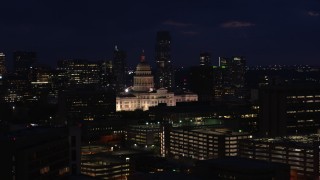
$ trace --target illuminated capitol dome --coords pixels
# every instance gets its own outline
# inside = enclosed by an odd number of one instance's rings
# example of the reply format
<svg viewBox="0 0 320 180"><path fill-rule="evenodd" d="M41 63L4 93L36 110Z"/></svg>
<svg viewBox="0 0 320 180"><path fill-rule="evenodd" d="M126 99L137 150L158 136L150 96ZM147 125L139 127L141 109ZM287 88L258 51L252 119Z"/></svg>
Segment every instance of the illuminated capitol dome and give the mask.
<svg viewBox="0 0 320 180"><path fill-rule="evenodd" d="M176 102L181 102L198 101L198 97L196 94L190 93L176 95L172 92L168 92L168 89L162 88L155 90L154 87L154 77L153 77L150 65L146 62L144 53L143 51L139 63L136 68L132 90L132 91L124 92L120 95L116 97L116 111L132 111L140 109L145 111L149 109L149 107L156 106L160 104L165 104L168 106L176 106Z"/></svg>
<svg viewBox="0 0 320 180"><path fill-rule="evenodd" d="M135 73L134 80L133 90L137 92L145 92L152 91L154 87L154 78L152 74L150 65L145 61L145 58L144 51L143 51L141 56L140 63L137 65Z"/></svg>

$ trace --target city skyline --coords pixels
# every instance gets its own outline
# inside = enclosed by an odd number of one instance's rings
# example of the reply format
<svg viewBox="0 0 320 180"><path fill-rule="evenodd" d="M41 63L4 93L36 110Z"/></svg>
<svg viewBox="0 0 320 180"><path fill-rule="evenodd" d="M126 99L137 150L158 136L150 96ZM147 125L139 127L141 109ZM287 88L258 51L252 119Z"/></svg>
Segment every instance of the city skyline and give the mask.
<svg viewBox="0 0 320 180"><path fill-rule="evenodd" d="M81 58L95 61L105 59L112 59L113 50L115 45L128 53L128 66L135 66L138 60L141 49L145 49L146 57L154 67L156 33L163 30L170 31L172 38L172 57L173 65L180 65L185 66L198 65L199 53L209 51L212 55L212 63L216 64L219 56L234 56L242 55L247 57L249 65L292 64L303 64L318 65L319 54L316 44L320 39L320 35L316 32L320 31L320 1L292 1L280 2L273 0L266 2L256 2L252 0L247 0L239 2L233 0L229 1L202 1L201 3L193 1L186 2L180 1L163 1L159 3L155 2L139 1L104 2L74 1L65 2L59 1L42 3L34 0L26 2L5 2L2 7L7 7L1 11L2 20L0 33L2 37L1 51L5 52L7 61L11 61L13 51L20 50L38 52L39 62L55 66L57 60L75 58Z"/></svg>
<svg viewBox="0 0 320 180"><path fill-rule="evenodd" d="M51 1L30 0L26 1L6 1L0 5L0 143L2 147L0 153L0 179L61 179L158 180L182 179L187 180L228 179L252 179L275 180L320 179L320 53L318 45L320 41L320 0L263 1L249 0L191 0L133 1L123 0L115 1L61 0Z"/></svg>

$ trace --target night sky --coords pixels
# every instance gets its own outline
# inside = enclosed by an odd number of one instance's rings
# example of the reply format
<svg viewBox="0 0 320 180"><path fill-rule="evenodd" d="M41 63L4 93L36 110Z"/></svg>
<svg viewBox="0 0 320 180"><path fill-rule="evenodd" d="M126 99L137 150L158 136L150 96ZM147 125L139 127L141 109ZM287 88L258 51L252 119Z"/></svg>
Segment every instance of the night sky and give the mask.
<svg viewBox="0 0 320 180"><path fill-rule="evenodd" d="M0 11L0 51L6 53L8 61L12 61L12 51L19 50L36 51L40 62L54 66L57 60L67 58L85 58L93 61L112 58L114 46L118 45L119 49L125 50L128 55L127 61L130 66L138 63L141 50L145 49L147 60L154 66L154 52L156 32L160 30L167 30L171 32L172 40L172 53L174 65L179 66L197 65L200 52L207 51L212 53L213 64L217 64L218 56L225 56L242 55L246 56L248 65L289 64L303 64L320 65L320 0L170 0L129 0L125 1L117 0L112 1L108 0L9 0L1 2Z"/></svg>

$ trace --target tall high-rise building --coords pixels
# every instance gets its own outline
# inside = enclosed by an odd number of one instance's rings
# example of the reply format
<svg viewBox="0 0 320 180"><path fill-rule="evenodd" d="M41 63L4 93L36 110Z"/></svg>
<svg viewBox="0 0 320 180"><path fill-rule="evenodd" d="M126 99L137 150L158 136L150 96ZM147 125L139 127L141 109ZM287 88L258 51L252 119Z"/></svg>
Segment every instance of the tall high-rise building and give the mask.
<svg viewBox="0 0 320 180"><path fill-rule="evenodd" d="M157 33L156 43L155 52L155 58L157 67L156 80L156 87L159 88L165 88L169 90L173 90L174 88L174 73L171 60L171 37L169 32L167 31L161 31Z"/></svg>
<svg viewBox="0 0 320 180"><path fill-rule="evenodd" d="M312 133L318 133L318 129L320 129L320 119L319 115L320 111L320 86L316 84L294 84L290 85L280 85L261 87L259 90L259 102L260 100L259 117L260 120L259 125L259 131L260 136L267 137L272 137L294 135L304 135Z"/></svg>
<svg viewBox="0 0 320 180"><path fill-rule="evenodd" d="M123 51L119 50L117 46L115 46L114 53L113 61L114 67L114 71L116 91L119 92L123 92L126 86L126 60L125 62L126 57L126 53Z"/></svg>
<svg viewBox="0 0 320 180"><path fill-rule="evenodd" d="M1 80L3 76L6 72L5 59L5 54L4 53L0 53L0 78Z"/></svg>
<svg viewBox="0 0 320 180"><path fill-rule="evenodd" d="M36 53L34 52L17 51L13 53L14 63L14 72L24 77L27 77L28 74L30 69L32 66L36 61Z"/></svg>
<svg viewBox="0 0 320 180"><path fill-rule="evenodd" d="M213 71L211 67L209 66L198 66L190 68L189 77L188 75L189 88L191 91L197 94L198 94L199 100L200 101L212 101L213 99L214 92L213 91Z"/></svg>
<svg viewBox="0 0 320 180"><path fill-rule="evenodd" d="M244 57L242 56L235 56L233 57L232 58L232 77L234 86L236 86L238 88L243 88L245 85L245 78L246 68L245 70L246 65L246 61Z"/></svg>
<svg viewBox="0 0 320 180"><path fill-rule="evenodd" d="M67 60L63 60L58 62L58 70L61 70L61 76L66 76L68 80L68 85L83 85L98 84L100 81L100 66L98 63L89 61L88 60L78 59L69 59Z"/></svg>
<svg viewBox="0 0 320 180"><path fill-rule="evenodd" d="M245 58L241 56L235 56L231 58L219 57L219 65L218 67L214 67L214 83L215 99L226 100L241 100L245 99L246 95L245 84L246 62Z"/></svg>
<svg viewBox="0 0 320 180"><path fill-rule="evenodd" d="M112 61L107 60L103 60L105 61L100 62L100 82L102 87L113 87L114 83L113 66L113 65Z"/></svg>
<svg viewBox="0 0 320 180"><path fill-rule="evenodd" d="M0 87L3 83L3 77L6 72L5 61L5 54L4 53L0 53Z"/></svg>
<svg viewBox="0 0 320 180"><path fill-rule="evenodd" d="M211 62L210 61L211 57L210 53L204 52L206 53L200 53L200 66L197 66L190 68L189 77L188 76L190 90L198 94L199 100L200 101L209 101L213 100L213 70L211 66Z"/></svg>
<svg viewBox="0 0 320 180"><path fill-rule="evenodd" d="M211 66L211 54L207 52L202 52L204 53L200 53L200 66Z"/></svg>
<svg viewBox="0 0 320 180"><path fill-rule="evenodd" d="M190 68L189 77L188 76L190 90L198 94L199 100L200 101L212 101L214 93L213 92L213 70L211 66L211 54L207 52L203 52L205 53L200 53L200 57L199 66L197 66Z"/></svg>

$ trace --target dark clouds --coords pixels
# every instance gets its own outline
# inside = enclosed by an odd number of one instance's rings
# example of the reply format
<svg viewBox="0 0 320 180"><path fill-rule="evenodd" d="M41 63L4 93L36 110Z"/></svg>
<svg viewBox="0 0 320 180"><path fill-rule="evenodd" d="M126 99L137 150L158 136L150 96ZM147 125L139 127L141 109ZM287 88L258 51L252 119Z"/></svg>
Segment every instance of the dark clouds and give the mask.
<svg viewBox="0 0 320 180"><path fill-rule="evenodd" d="M191 24L180 22L175 21L171 20L167 20L165 21L161 24L166 25L178 27L187 27L193 25Z"/></svg>
<svg viewBox="0 0 320 180"><path fill-rule="evenodd" d="M320 16L320 13L318 12L313 11L309 11L307 12L309 16L317 17Z"/></svg>
<svg viewBox="0 0 320 180"><path fill-rule="evenodd" d="M238 28L251 27L255 25L256 24L250 23L252 22L248 22L232 21L228 21L230 22L226 22L222 24L221 23L221 27L226 28Z"/></svg>
<svg viewBox="0 0 320 180"><path fill-rule="evenodd" d="M57 59L75 57L95 60L104 59L111 59L114 45L127 51L129 64L136 65L141 49L145 49L148 61L153 62L155 37L157 30L170 30L172 37L173 62L177 65L194 65L198 63L198 56L201 51L210 51L213 55L213 61L217 61L218 56L246 55L249 65L262 64L318 64L320 57L318 42L320 42L320 0L314 0L307 1L299 0L284 1L274 0L261 1L253 0L207 0L197 1L171 0L153 1L139 0L135 1L123 0L115 1L63 0L49 1L37 0L19 1L14 0L2 2L0 9L0 51L4 51L9 57L13 50L33 50L38 52L41 61L54 65Z"/></svg>

